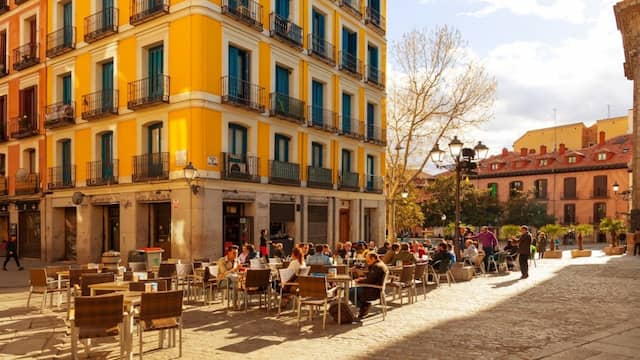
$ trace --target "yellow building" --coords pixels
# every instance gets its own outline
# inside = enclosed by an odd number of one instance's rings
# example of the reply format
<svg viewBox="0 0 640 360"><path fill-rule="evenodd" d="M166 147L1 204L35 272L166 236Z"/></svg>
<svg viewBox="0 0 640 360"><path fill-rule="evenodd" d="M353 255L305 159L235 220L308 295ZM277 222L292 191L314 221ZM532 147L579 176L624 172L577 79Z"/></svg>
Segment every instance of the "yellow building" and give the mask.
<svg viewBox="0 0 640 360"><path fill-rule="evenodd" d="M386 44L384 35L386 0L238 0L70 1L48 0L46 108L44 119L47 149L43 225L46 241L42 257L48 261L66 258L95 262L105 250L119 250L125 260L129 250L147 247L162 247L165 258L220 257L225 246L247 242L259 245L261 229L266 229L274 242L289 236L298 241L333 244L339 241L384 240L385 201L382 193L385 135L385 85ZM184 177L190 162L197 170L197 176L191 183Z"/></svg>

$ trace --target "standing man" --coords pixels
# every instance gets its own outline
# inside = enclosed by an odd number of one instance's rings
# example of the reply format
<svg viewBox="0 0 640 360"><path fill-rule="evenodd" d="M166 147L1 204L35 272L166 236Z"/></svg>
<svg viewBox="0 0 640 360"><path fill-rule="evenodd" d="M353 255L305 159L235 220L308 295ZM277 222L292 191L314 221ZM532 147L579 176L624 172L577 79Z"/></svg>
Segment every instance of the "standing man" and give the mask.
<svg viewBox="0 0 640 360"><path fill-rule="evenodd" d="M530 256L531 250L532 237L526 225L522 225L520 230L522 235L518 239L519 264L522 275L520 279L524 279L528 278L528 260Z"/></svg>
<svg viewBox="0 0 640 360"><path fill-rule="evenodd" d="M18 257L17 250L18 252L17 245L17 240L15 235L11 235L8 242L6 244L6 258L3 265L3 270L5 271L9 271L6 267L11 258L15 260L18 270L24 270L24 269L20 264Z"/></svg>
<svg viewBox="0 0 640 360"><path fill-rule="evenodd" d="M489 231L487 226L482 226L481 231L478 235L470 237L471 239L478 240L485 254L483 259L484 265L486 270L489 271L488 264L489 258L494 255L494 250L497 248L498 244L497 238L493 232Z"/></svg>

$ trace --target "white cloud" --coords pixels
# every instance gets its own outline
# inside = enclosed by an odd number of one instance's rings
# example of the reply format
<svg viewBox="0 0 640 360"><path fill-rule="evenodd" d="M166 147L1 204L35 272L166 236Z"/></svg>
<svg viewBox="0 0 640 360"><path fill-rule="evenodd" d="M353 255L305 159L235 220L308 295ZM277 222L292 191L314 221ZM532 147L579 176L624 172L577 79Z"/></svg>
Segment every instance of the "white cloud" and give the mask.
<svg viewBox="0 0 640 360"><path fill-rule="evenodd" d="M470 0L471 3L479 4L482 7L478 10L462 13L465 15L477 17L484 17L505 9L516 15L530 15L548 19L561 20L573 23L583 23L586 21L584 0L553 0L547 1L535 0Z"/></svg>

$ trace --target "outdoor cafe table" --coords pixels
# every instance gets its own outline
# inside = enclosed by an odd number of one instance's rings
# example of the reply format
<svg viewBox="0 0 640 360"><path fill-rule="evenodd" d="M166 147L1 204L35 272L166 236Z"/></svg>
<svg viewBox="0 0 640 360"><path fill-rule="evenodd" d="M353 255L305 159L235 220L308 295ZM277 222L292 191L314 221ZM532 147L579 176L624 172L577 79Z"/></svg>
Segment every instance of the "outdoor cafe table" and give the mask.
<svg viewBox="0 0 640 360"><path fill-rule="evenodd" d="M91 292L91 296L95 296L96 291L114 291L118 292L123 291L128 291L129 285L132 281L115 281L111 282L108 282L89 285L90 290Z"/></svg>

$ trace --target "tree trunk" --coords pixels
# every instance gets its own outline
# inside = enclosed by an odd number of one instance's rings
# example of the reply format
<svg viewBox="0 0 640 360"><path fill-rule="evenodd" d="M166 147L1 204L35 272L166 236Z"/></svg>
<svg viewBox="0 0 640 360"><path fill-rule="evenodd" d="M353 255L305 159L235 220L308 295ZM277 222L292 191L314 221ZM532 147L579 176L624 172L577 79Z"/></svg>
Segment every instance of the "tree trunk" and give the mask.
<svg viewBox="0 0 640 360"><path fill-rule="evenodd" d="M583 240L582 233L578 233L577 241L579 250L583 250Z"/></svg>
<svg viewBox="0 0 640 360"><path fill-rule="evenodd" d="M394 243L396 240L395 217L395 205L396 207L395 201L390 201L387 207L387 239L390 243Z"/></svg>

